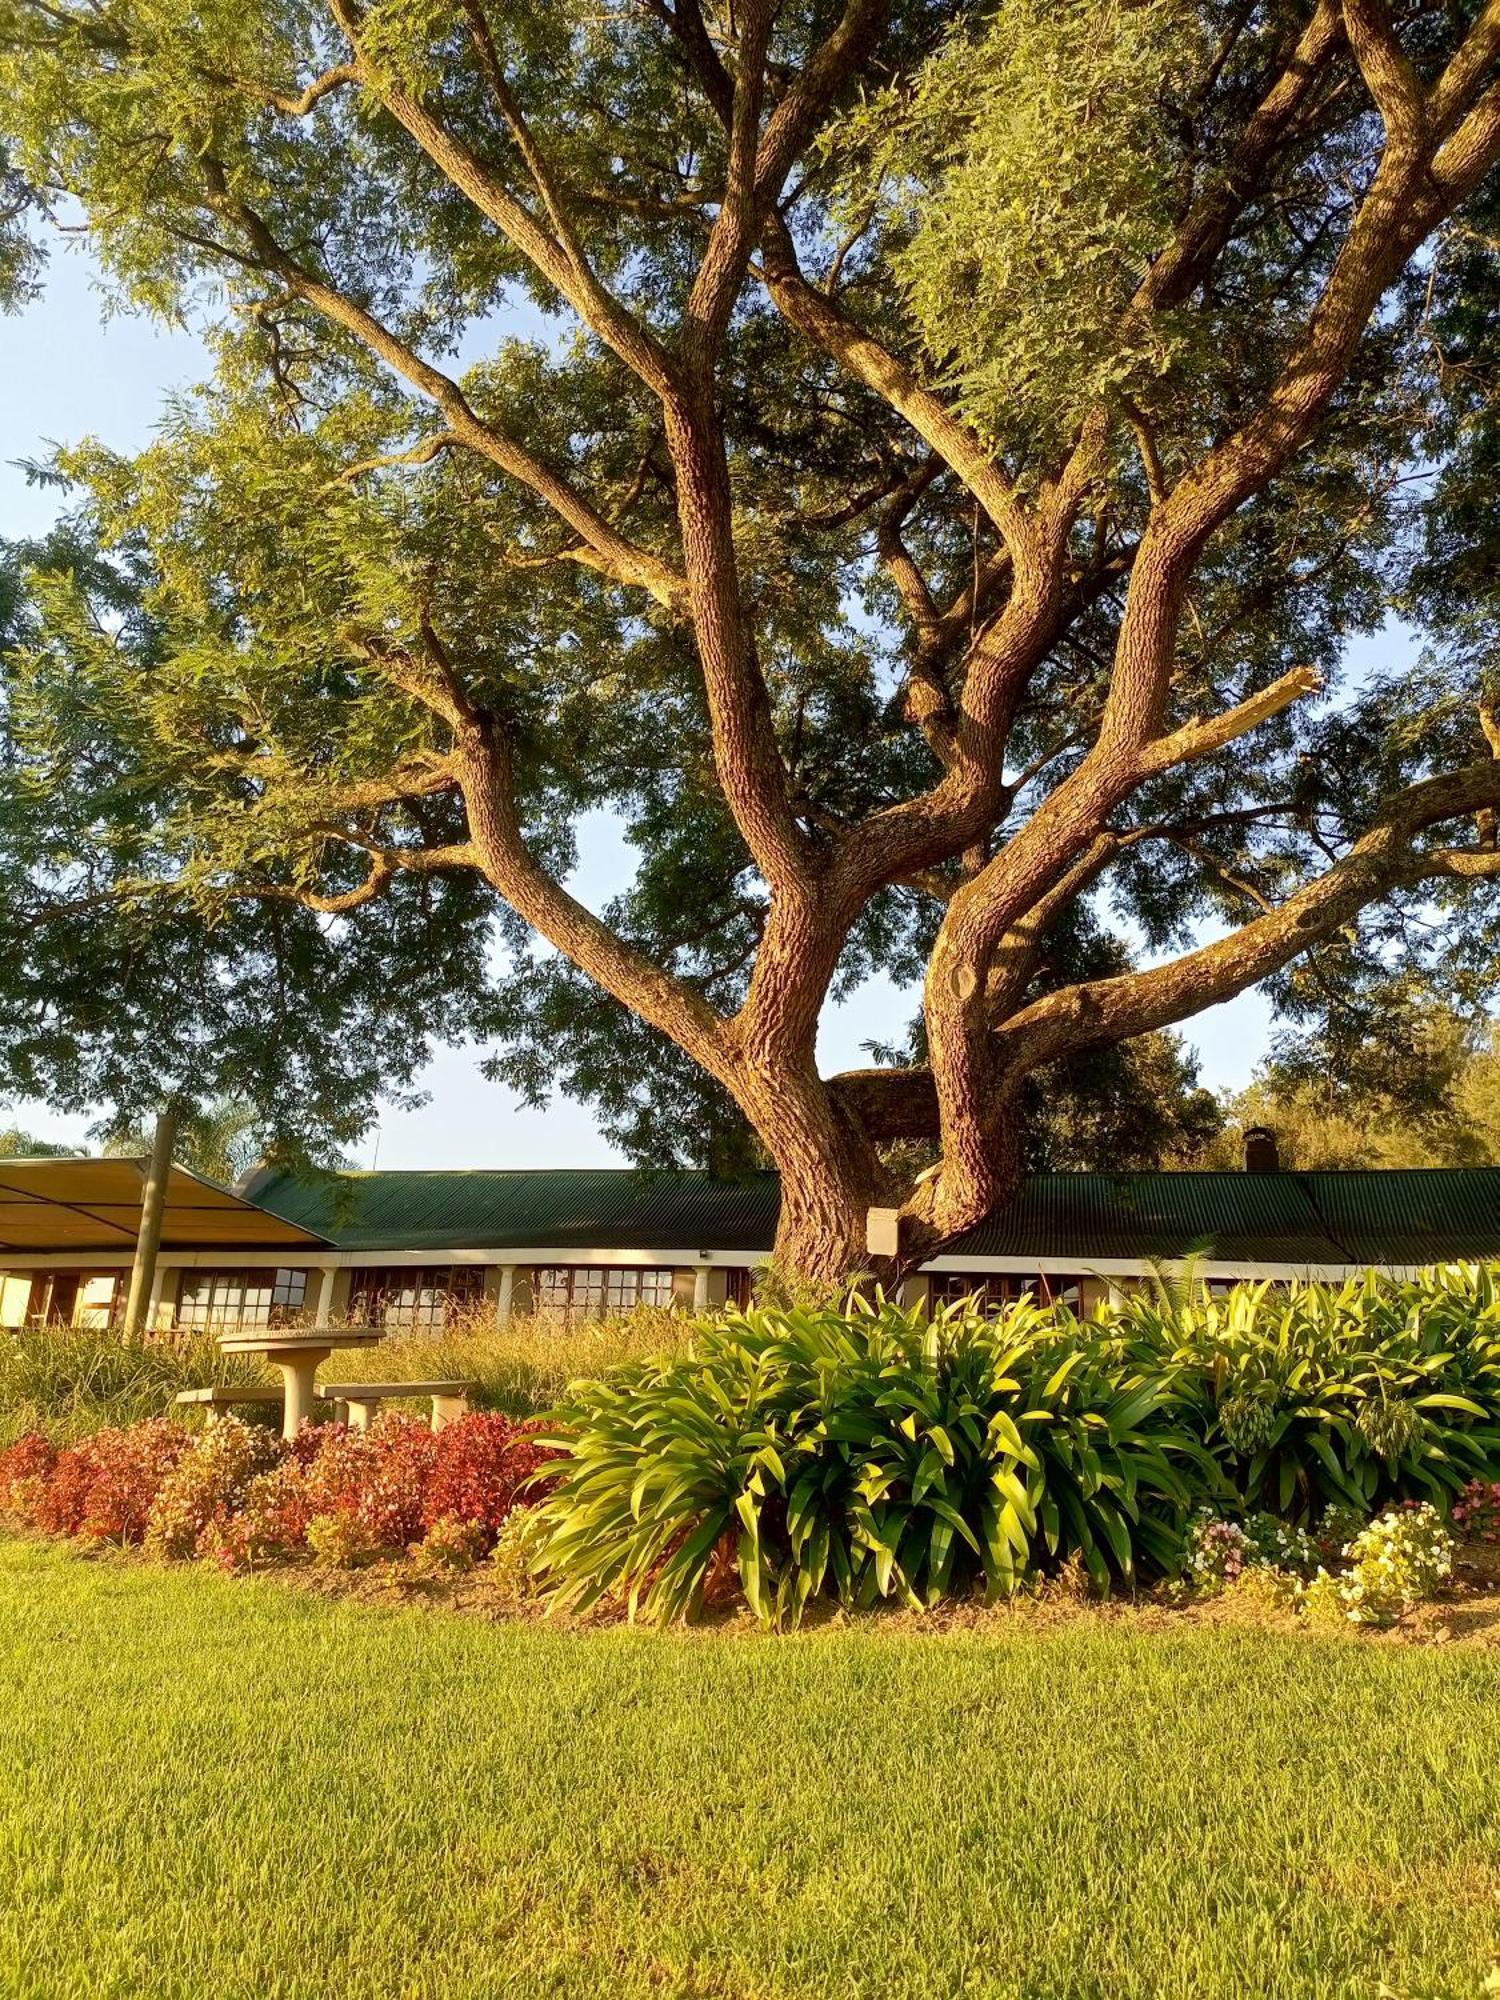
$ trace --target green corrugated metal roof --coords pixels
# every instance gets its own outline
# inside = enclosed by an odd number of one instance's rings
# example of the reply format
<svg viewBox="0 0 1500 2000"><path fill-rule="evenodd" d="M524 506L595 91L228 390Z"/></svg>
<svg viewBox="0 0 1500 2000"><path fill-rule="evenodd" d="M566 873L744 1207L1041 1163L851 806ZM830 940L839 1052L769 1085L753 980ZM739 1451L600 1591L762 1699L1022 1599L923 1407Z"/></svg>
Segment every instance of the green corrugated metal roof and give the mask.
<svg viewBox="0 0 1500 2000"><path fill-rule="evenodd" d="M765 1252L774 1238L780 1190L776 1176L767 1173L742 1182L717 1181L705 1174L607 1169L334 1173L303 1181L282 1173L260 1177L244 1190L249 1199L331 1237L343 1249L643 1249Z"/></svg>
<svg viewBox="0 0 1500 2000"><path fill-rule="evenodd" d="M1415 1266L1460 1257L1500 1257L1500 1168L1465 1169L1413 1169L1304 1175L1332 1237L1358 1245L1353 1261Z"/></svg>
<svg viewBox="0 0 1500 2000"><path fill-rule="evenodd" d="M1347 1261L1322 1222L1301 1175L1287 1174L1222 1173L1041 1174L1029 1178L1016 1202L976 1228L946 1254L1004 1257L1034 1255L1063 1259L1179 1257L1199 1248L1221 1259L1298 1265Z"/></svg>
<svg viewBox="0 0 1500 2000"><path fill-rule="evenodd" d="M1200 1251L1220 1263L1410 1265L1464 1258L1500 1258L1500 1167L1359 1172L1046 1174L1030 1177L1016 1203L967 1234L947 1255L1075 1260L1173 1258ZM252 1200L350 1250L642 1250L764 1253L774 1239L780 1187L773 1173L729 1183L692 1173L555 1170L391 1172L326 1175L304 1180L280 1173L262 1174L243 1191Z"/></svg>

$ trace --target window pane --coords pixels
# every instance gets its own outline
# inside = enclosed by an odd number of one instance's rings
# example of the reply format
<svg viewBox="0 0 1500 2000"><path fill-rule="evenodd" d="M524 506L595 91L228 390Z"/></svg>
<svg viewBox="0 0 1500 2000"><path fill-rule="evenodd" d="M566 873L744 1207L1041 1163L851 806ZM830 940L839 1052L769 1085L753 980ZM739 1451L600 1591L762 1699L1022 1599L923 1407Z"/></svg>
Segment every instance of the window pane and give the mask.
<svg viewBox="0 0 1500 2000"><path fill-rule="evenodd" d="M675 1273L670 1269L652 1269L641 1272L640 1302L651 1306L666 1306L673 1302Z"/></svg>
<svg viewBox="0 0 1500 2000"><path fill-rule="evenodd" d="M452 1267L415 1267L357 1270L351 1278L350 1311L355 1319L393 1331L444 1329L456 1304L482 1295L484 1270L471 1266Z"/></svg>
<svg viewBox="0 0 1500 2000"><path fill-rule="evenodd" d="M605 1280L605 1308L612 1313L629 1312L639 1300L639 1273L634 1270L616 1270L607 1272Z"/></svg>
<svg viewBox="0 0 1500 2000"><path fill-rule="evenodd" d="M548 1267L537 1271L535 1282L536 1310L565 1317L570 1305L570 1271L564 1267Z"/></svg>

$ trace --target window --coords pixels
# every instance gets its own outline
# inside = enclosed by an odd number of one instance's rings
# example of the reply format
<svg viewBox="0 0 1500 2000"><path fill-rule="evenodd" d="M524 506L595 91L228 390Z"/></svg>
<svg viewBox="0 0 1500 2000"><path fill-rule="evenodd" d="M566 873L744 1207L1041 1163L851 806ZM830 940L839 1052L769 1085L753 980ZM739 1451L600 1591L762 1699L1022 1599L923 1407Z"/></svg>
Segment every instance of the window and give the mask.
<svg viewBox="0 0 1500 2000"><path fill-rule="evenodd" d="M308 1272L302 1269L270 1268L263 1270L185 1272L180 1285L177 1314L178 1324L186 1329L229 1326L270 1327L285 1325L297 1317L304 1305Z"/></svg>
<svg viewBox="0 0 1500 2000"><path fill-rule="evenodd" d="M28 1327L69 1326L74 1320L82 1274L76 1272L37 1273L31 1282L25 1320Z"/></svg>
<svg viewBox="0 0 1500 2000"><path fill-rule="evenodd" d="M456 1312L475 1305L483 1296L484 1270L478 1265L433 1267L375 1268L354 1271L351 1281L349 1313L352 1320L389 1331L441 1331Z"/></svg>
<svg viewBox="0 0 1500 2000"><path fill-rule="evenodd" d="M585 1320L627 1313L638 1305L667 1306L673 1302L674 1274L670 1268L575 1266L542 1268L536 1274L535 1287L536 1311L550 1317L571 1320Z"/></svg>
<svg viewBox="0 0 1500 2000"><path fill-rule="evenodd" d="M129 1273L124 1271L92 1272L83 1278L80 1284L75 1311L77 1324L97 1328L111 1326L123 1313L128 1295Z"/></svg>
<svg viewBox="0 0 1500 2000"><path fill-rule="evenodd" d="M982 1310L993 1312L1029 1293L1038 1304L1063 1304L1076 1313L1081 1311L1083 1280L1071 1275L1012 1273L950 1273L934 1274L932 1278L932 1304L936 1305L958 1301L978 1292Z"/></svg>

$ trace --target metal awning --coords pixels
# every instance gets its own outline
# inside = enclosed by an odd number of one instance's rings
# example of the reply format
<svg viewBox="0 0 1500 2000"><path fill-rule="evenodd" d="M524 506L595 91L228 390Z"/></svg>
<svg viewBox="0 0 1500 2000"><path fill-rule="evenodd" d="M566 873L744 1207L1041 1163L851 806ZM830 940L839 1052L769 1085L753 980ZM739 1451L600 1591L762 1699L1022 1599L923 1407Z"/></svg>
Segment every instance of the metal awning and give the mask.
<svg viewBox="0 0 1500 2000"><path fill-rule="evenodd" d="M118 1251L123 1264L132 1261L140 1224L146 1161L132 1158L43 1158L0 1159L0 1259L9 1251L29 1254ZM327 1238L260 1207L184 1166L173 1164L168 1181L161 1241L163 1247L288 1248L326 1245Z"/></svg>

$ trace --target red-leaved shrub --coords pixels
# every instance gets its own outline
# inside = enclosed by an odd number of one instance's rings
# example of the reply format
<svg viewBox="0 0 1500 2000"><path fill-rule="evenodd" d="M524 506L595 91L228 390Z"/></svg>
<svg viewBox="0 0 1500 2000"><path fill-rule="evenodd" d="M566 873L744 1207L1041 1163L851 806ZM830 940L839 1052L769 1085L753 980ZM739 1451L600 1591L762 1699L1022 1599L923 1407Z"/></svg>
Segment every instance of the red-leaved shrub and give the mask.
<svg viewBox="0 0 1500 2000"><path fill-rule="evenodd" d="M545 1455L519 1425L499 1413L471 1412L436 1433L434 1457L424 1499L424 1525L430 1528L444 1518L480 1524L486 1533L486 1546L492 1544L504 1521L521 1495L522 1482L543 1463Z"/></svg>
<svg viewBox="0 0 1500 2000"><path fill-rule="evenodd" d="M162 1417L124 1429L106 1428L87 1441L88 1472L82 1510L75 1532L85 1539L135 1543L144 1538L155 1500L171 1472L193 1441L187 1430Z"/></svg>
<svg viewBox="0 0 1500 2000"><path fill-rule="evenodd" d="M362 1545L392 1551L403 1549L420 1537L424 1524L424 1497L438 1442L427 1423L407 1414L392 1411L378 1418L366 1433L327 1426L306 1468L307 1492L313 1517L331 1516L358 1522L364 1532Z"/></svg>
<svg viewBox="0 0 1500 2000"><path fill-rule="evenodd" d="M499 1414L471 1413L437 1433L416 1416L390 1411L363 1433L338 1425L306 1426L290 1445L235 1416L215 1416L196 1434L162 1417L124 1429L111 1428L60 1452L42 1434L29 1434L0 1454L0 1505L44 1532L128 1543L144 1541L150 1553L170 1558L211 1557L233 1570L313 1553L321 1560L349 1563L400 1553L425 1539L434 1558L471 1562L488 1551L517 1502L531 1497L524 1484L549 1455L532 1440L531 1429Z"/></svg>
<svg viewBox="0 0 1500 2000"><path fill-rule="evenodd" d="M226 1569L238 1571L290 1558L306 1549L308 1524L313 1517L305 1468L291 1455L284 1462L250 1480L238 1511L206 1528L199 1537L199 1553L213 1557Z"/></svg>
<svg viewBox="0 0 1500 2000"><path fill-rule="evenodd" d="M153 1554L184 1560L212 1546L214 1532L237 1513L253 1478L275 1465L282 1456L282 1442L262 1426L249 1424L235 1415L213 1416L178 1459L162 1483L152 1507L146 1540Z"/></svg>
<svg viewBox="0 0 1500 2000"><path fill-rule="evenodd" d="M1473 1479L1464 1486L1452 1508L1452 1522L1471 1538L1489 1543L1500 1543L1500 1481Z"/></svg>
<svg viewBox="0 0 1500 2000"><path fill-rule="evenodd" d="M12 1509L26 1516L34 1499L36 1483L49 1477L57 1460L57 1448L42 1433L30 1431L0 1453L0 1508Z"/></svg>
<svg viewBox="0 0 1500 2000"><path fill-rule="evenodd" d="M35 1482L26 1515L31 1525L46 1533L72 1536L78 1533L86 1511L93 1470L89 1444L66 1448L58 1453L50 1472Z"/></svg>

